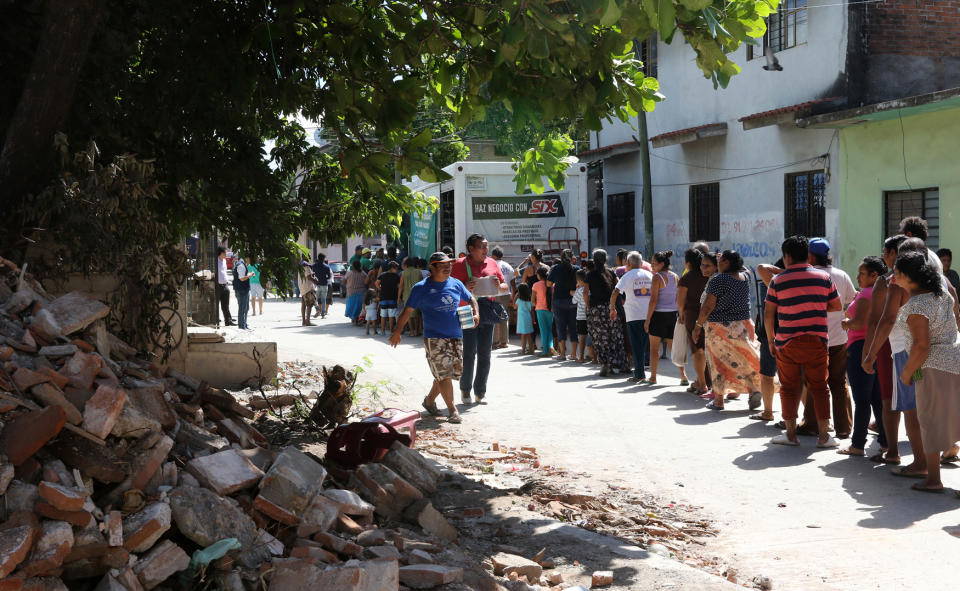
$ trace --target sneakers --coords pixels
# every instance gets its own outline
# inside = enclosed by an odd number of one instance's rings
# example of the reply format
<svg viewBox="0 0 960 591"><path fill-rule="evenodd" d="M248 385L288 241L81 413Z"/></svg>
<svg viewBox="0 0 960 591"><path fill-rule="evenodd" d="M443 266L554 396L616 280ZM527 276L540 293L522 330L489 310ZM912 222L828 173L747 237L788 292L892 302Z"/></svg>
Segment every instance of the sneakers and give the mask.
<svg viewBox="0 0 960 591"><path fill-rule="evenodd" d="M472 402L470 393L462 391L461 392L461 400L462 404L471 404Z"/></svg>
<svg viewBox="0 0 960 591"><path fill-rule="evenodd" d="M476 400L476 404L481 405L486 405L487 401L484 394L483 396L478 394L475 398Z"/></svg>

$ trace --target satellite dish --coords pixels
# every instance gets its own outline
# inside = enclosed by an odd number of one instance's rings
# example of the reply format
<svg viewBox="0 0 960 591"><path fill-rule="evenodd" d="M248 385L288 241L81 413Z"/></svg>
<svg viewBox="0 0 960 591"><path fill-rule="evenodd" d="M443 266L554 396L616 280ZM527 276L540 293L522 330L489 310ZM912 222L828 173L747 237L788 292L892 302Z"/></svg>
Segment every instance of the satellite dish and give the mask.
<svg viewBox="0 0 960 591"><path fill-rule="evenodd" d="M313 139L319 146L327 142L321 138L321 130L319 127L314 130Z"/></svg>

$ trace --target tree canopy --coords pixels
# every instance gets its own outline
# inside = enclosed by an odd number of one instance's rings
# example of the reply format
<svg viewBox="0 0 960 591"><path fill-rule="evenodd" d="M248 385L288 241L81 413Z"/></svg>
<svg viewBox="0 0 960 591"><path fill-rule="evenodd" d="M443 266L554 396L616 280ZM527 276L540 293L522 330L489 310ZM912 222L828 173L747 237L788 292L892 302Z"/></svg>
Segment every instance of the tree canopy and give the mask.
<svg viewBox="0 0 960 591"><path fill-rule="evenodd" d="M191 229L217 228L246 252L262 260L265 273L279 278L292 268L289 238L304 229L319 242L335 242L354 234L377 234L395 227L403 213L428 206L395 181L395 175L437 180L443 173L431 159L432 129L420 124L424 102L450 112L457 130L484 119L487 113L507 114L514 128L532 130L533 149L519 156L518 183L542 191L541 176L560 184L570 146L550 125L557 120L578 121L589 130L599 130L605 118L627 119L661 101L656 79L644 76L632 44L656 31L666 43L681 34L697 54L696 66L721 86L740 70L727 56L743 42L764 35L764 18L777 8L778 0L419 0L415 1L205 0L200 2L137 0L44 0L0 3L0 65L5 83L0 91L0 131L5 139L0 157L0 194L12 207L0 248L8 252L21 250L45 230L54 232L59 219L50 186L64 183L62 154L54 149L54 133L61 132L76 147L95 141L103 162L131 154L148 162L160 190L150 194L149 208L168 238ZM337 138L338 150L324 154L310 142L297 117L318 121ZM264 141L273 139L275 147L265 156Z"/></svg>

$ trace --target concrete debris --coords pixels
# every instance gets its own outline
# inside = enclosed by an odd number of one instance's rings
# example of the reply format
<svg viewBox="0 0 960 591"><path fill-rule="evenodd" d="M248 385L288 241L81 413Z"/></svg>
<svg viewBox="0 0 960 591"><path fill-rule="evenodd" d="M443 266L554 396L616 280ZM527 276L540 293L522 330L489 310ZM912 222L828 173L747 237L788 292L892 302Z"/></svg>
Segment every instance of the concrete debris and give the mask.
<svg viewBox="0 0 960 591"><path fill-rule="evenodd" d="M166 539L151 550L133 565L133 569L144 589L149 590L154 588L175 573L185 569L190 564L190 558L178 545Z"/></svg>
<svg viewBox="0 0 960 591"><path fill-rule="evenodd" d="M264 474L261 470L252 464L249 459L237 450L233 449L228 449L221 452L202 457L198 457L188 462L186 468L189 473L195 476L201 485L212 490L220 495L228 495L254 486L259 483Z"/></svg>
<svg viewBox="0 0 960 591"><path fill-rule="evenodd" d="M268 516L287 525L297 525L315 494L319 491L326 476L326 470L321 465L305 454L292 447L287 447L280 454L262 480L260 486L260 493L254 501L254 507Z"/></svg>
<svg viewBox="0 0 960 591"><path fill-rule="evenodd" d="M458 532L446 519L440 512L435 509L429 500L423 499L411 505L403 514L409 520L420 525L427 533L435 536L447 542L455 542L458 536Z"/></svg>
<svg viewBox="0 0 960 591"><path fill-rule="evenodd" d="M440 585L462 581L463 573L462 568L438 565L420 564L406 566L399 568L399 577L400 583L408 587L416 589L430 588Z"/></svg>
<svg viewBox="0 0 960 591"><path fill-rule="evenodd" d="M530 581L535 581L539 580L543 570L540 564L520 556L501 552L490 557L494 567L494 574L501 576L509 576L512 572L520 576L525 576Z"/></svg>
<svg viewBox="0 0 960 591"><path fill-rule="evenodd" d="M613 583L613 571L597 571L592 573L591 580L591 588L594 588L612 585Z"/></svg>
<svg viewBox="0 0 960 591"><path fill-rule="evenodd" d="M55 321L60 328L63 335L69 335L82 330L94 322L105 317L109 314L110 309L100 301L78 292L71 292L50 302L45 309L49 311Z"/></svg>

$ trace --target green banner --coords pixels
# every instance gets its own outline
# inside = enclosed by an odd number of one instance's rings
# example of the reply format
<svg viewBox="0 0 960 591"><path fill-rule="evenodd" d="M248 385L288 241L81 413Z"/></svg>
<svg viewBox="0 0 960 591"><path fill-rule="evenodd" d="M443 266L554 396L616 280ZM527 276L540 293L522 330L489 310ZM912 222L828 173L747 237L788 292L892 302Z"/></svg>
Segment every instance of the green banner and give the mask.
<svg viewBox="0 0 960 591"><path fill-rule="evenodd" d="M437 212L427 212L422 217L415 211L411 211L410 216L411 227L410 234L410 255L425 258L437 250L436 245L436 228Z"/></svg>

